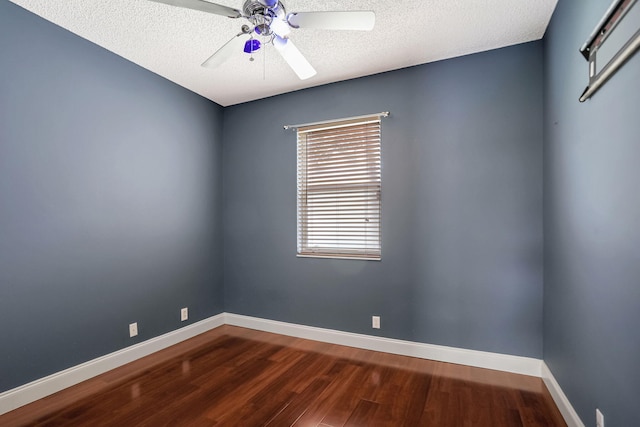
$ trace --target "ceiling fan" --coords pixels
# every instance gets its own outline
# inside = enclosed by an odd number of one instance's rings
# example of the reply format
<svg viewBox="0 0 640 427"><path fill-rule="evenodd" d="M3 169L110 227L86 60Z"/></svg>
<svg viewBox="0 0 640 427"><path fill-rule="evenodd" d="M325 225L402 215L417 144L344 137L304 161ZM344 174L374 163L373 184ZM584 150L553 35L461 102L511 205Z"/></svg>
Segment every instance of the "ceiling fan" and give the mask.
<svg viewBox="0 0 640 427"><path fill-rule="evenodd" d="M289 38L290 29L305 28L336 30L372 30L375 22L375 15L373 11L343 11L299 12L287 13L282 2L277 0L245 0L242 10L236 9L204 0L149 0L156 2L210 13L236 19L243 18L247 20L249 24L242 25L241 31L219 49L201 65L204 67L213 68L218 66L231 57L236 52L243 50L247 53L252 53L260 48L263 43L272 43L276 50L299 77L304 80L315 75L315 70ZM264 42L253 38L254 34L262 37Z"/></svg>

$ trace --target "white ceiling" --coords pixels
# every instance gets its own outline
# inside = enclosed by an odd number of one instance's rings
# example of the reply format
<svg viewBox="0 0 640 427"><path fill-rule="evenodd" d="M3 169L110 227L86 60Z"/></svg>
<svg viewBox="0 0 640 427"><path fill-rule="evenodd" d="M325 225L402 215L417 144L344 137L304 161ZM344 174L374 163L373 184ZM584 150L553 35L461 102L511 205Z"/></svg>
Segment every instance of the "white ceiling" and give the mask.
<svg viewBox="0 0 640 427"><path fill-rule="evenodd" d="M62 27L223 106L231 105L305 88L540 39L544 34L557 0L404 0L334 1L282 0L288 12L336 10L373 10L376 14L376 24L372 32L299 29L292 31L290 38L318 72L313 78L301 82L271 46L254 53L256 61L250 62L247 54L240 52L217 69L205 69L199 65L237 33L244 21L166 5L144 0L10 0L26 9ZM242 10L243 0L217 0L216 3Z"/></svg>

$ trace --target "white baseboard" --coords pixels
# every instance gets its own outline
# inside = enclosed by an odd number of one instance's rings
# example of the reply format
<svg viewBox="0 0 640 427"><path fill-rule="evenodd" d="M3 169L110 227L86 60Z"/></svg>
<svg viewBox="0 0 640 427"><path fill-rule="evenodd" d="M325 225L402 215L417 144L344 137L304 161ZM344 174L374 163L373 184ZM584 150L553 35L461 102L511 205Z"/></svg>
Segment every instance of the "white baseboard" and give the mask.
<svg viewBox="0 0 640 427"><path fill-rule="evenodd" d="M541 368L543 362L539 359L443 346L345 332L263 319L229 313L225 313L225 323L231 325L302 338L347 346L389 353L445 362L484 368L540 377L542 373Z"/></svg>
<svg viewBox="0 0 640 427"><path fill-rule="evenodd" d="M220 314L168 333L131 346L56 373L10 390L0 393L0 415L96 376L156 352L224 324L224 314Z"/></svg>
<svg viewBox="0 0 640 427"><path fill-rule="evenodd" d="M546 363L542 362L542 378L553 399L561 413L568 427L585 427L584 423L583 423L551 372Z"/></svg>
<svg viewBox="0 0 640 427"><path fill-rule="evenodd" d="M569 427L585 427L545 363L538 359L414 342L307 326L276 321L229 313L222 313L182 328L70 368L7 391L0 394L0 415L96 376L171 346L207 331L226 324L290 336L364 349L445 362L534 376L542 378Z"/></svg>

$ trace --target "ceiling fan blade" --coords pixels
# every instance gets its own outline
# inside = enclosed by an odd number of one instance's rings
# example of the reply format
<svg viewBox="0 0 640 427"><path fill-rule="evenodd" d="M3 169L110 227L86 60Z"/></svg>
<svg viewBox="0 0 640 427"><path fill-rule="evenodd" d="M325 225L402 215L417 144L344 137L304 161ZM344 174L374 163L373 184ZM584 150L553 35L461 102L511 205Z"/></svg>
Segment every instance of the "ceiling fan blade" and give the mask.
<svg viewBox="0 0 640 427"><path fill-rule="evenodd" d="M368 31L373 29L375 22L375 13L372 11L328 11L326 12L306 12L292 13L287 16L287 20L290 25L295 28L313 28L331 30L361 30Z"/></svg>
<svg viewBox="0 0 640 427"><path fill-rule="evenodd" d="M314 76L317 72L292 42L290 39L284 39L276 36L273 41L274 46L279 53L301 80L304 80Z"/></svg>
<svg viewBox="0 0 640 427"><path fill-rule="evenodd" d="M232 18L238 18L242 17L241 11L225 6L203 0L149 0L151 1L179 7L191 9L229 17Z"/></svg>
<svg viewBox="0 0 640 427"><path fill-rule="evenodd" d="M246 33L239 33L225 44L203 63L201 65L207 68L215 68L223 63L236 53L241 52L246 41L250 38L250 34Z"/></svg>

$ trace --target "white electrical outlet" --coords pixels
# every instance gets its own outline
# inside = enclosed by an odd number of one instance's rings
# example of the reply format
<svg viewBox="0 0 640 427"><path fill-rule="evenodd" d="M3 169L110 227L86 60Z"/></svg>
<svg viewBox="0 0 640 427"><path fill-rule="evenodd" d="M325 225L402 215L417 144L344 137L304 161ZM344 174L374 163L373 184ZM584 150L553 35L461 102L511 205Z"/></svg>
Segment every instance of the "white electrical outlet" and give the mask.
<svg viewBox="0 0 640 427"><path fill-rule="evenodd" d="M184 308L182 308L180 313L181 321L185 321L188 320L188 308L186 307Z"/></svg>
<svg viewBox="0 0 640 427"><path fill-rule="evenodd" d="M596 427L605 427L604 419L604 415L602 413L599 409L596 409Z"/></svg>
<svg viewBox="0 0 640 427"><path fill-rule="evenodd" d="M134 337L138 335L138 331L137 322L133 323L132 322L129 326L129 331L130 337Z"/></svg>
<svg viewBox="0 0 640 427"><path fill-rule="evenodd" d="M380 316L372 316L372 328L376 329L380 329Z"/></svg>

